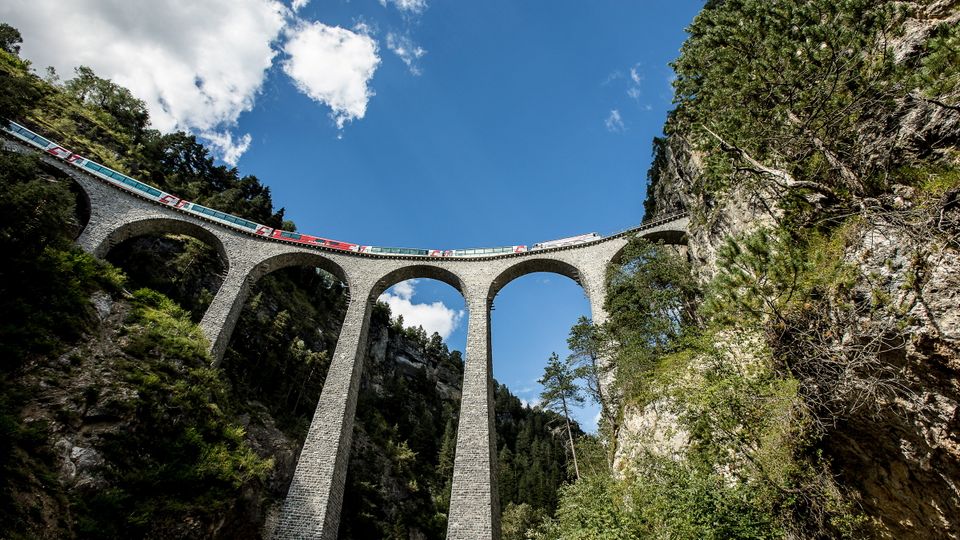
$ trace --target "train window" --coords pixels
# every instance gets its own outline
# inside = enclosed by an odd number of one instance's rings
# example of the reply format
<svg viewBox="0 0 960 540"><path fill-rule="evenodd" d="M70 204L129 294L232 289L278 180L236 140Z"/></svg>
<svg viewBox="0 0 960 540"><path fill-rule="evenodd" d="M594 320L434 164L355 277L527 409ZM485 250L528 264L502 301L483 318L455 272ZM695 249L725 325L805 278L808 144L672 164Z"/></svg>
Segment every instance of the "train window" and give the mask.
<svg viewBox="0 0 960 540"><path fill-rule="evenodd" d="M43 146L47 146L51 144L48 140L40 136L27 131L25 135L39 144Z"/></svg>
<svg viewBox="0 0 960 540"><path fill-rule="evenodd" d="M301 234L286 232L285 231L280 233L282 237L291 239L298 240L301 238Z"/></svg>

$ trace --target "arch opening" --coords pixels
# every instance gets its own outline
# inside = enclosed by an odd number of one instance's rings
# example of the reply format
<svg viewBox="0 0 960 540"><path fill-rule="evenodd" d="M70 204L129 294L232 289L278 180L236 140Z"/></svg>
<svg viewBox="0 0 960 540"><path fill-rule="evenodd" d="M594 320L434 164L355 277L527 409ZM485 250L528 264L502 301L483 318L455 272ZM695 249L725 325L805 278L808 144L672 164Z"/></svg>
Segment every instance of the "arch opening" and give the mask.
<svg viewBox="0 0 960 540"><path fill-rule="evenodd" d="M71 177L69 187L75 198L75 208L74 213L76 221L76 227L74 231L74 240L78 240L88 226L92 213L92 203L89 195L82 185Z"/></svg>
<svg viewBox="0 0 960 540"><path fill-rule="evenodd" d="M418 279L430 279L445 283L464 296L465 286L463 280L455 273L442 267L430 265L410 265L393 270L378 280L371 291L371 299L376 299L387 289L407 280Z"/></svg>
<svg viewBox="0 0 960 540"><path fill-rule="evenodd" d="M560 260L548 258L533 258L524 260L506 269L492 281L488 295L489 300L493 301L501 290L514 280L531 273L550 273L568 277L579 285L581 281L579 269L569 263Z"/></svg>
<svg viewBox="0 0 960 540"><path fill-rule="evenodd" d="M169 217L162 218L149 218L128 222L110 232L95 249L94 256L105 257L112 247L133 237L147 235L178 234L191 236L201 240L215 249L217 253L225 263L229 265L229 257L222 242L214 233L203 227L190 221Z"/></svg>
<svg viewBox="0 0 960 540"><path fill-rule="evenodd" d="M545 408L541 402L542 378L549 358L556 352L560 361L565 361L570 354L567 341L571 328L582 317L591 317L590 304L580 283L580 273L573 265L560 261L543 259L521 263L507 270L492 283L489 294L493 300L491 318L491 342L494 375L498 382L494 390L497 438L497 465L501 520L506 523L513 519L522 504L529 505L534 512L552 515L555 510L560 486L572 480L573 460L564 415ZM577 408L571 403L571 429L574 440L585 435L582 428L593 431L599 411L599 406Z"/></svg>
<svg viewBox="0 0 960 540"><path fill-rule="evenodd" d="M652 244L661 244L666 247L677 253L685 256L687 252L686 241L686 232L678 233L675 231L669 231L663 234L657 233L649 235L639 235L634 239L641 239ZM629 240L615 252L607 264L619 265L623 263L625 251L630 244Z"/></svg>
<svg viewBox="0 0 960 540"><path fill-rule="evenodd" d="M337 264L319 254L303 252L290 252L268 258L253 269L247 280L248 290L240 290L244 304L228 341L220 366L236 392L247 400L261 404L279 430L298 444L302 444L320 396L328 367L338 343L349 300L349 287L344 271Z"/></svg>
<svg viewBox="0 0 960 540"><path fill-rule="evenodd" d="M150 288L168 296L188 312L194 322L199 322L221 286L229 263L219 239L202 228L174 220L150 220L150 222L137 222L116 232L112 235L101 256L114 265L125 271L130 288Z"/></svg>
<svg viewBox="0 0 960 540"><path fill-rule="evenodd" d="M451 282L459 284L459 278L452 274L420 269L391 272L372 291L374 299L357 407L338 538L346 539L401 537L435 539L445 539L452 481L464 364L460 348L465 344L466 306L460 291Z"/></svg>

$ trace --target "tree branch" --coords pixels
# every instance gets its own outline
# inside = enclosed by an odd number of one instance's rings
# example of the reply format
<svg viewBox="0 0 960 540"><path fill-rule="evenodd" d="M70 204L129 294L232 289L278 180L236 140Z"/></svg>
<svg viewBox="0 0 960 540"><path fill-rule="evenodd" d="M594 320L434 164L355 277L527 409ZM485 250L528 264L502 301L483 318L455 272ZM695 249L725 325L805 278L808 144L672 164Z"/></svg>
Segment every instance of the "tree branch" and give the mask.
<svg viewBox="0 0 960 540"><path fill-rule="evenodd" d="M796 180L792 175L783 170L767 166L754 158L743 149L726 141L707 127L703 125L703 129L719 142L722 150L749 164L751 167L738 167L737 171L744 171L773 178L776 184L783 189L809 189L826 195L833 198L837 198L835 193L829 188L817 182Z"/></svg>

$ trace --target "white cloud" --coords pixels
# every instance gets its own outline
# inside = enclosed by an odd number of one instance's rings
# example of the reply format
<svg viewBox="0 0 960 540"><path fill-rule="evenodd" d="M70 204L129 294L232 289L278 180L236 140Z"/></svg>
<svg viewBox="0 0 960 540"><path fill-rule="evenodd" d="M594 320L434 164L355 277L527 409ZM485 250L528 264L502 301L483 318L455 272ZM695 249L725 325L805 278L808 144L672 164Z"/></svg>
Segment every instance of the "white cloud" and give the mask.
<svg viewBox="0 0 960 540"><path fill-rule="evenodd" d="M427 7L427 0L379 0L384 7L391 3L400 11L408 13L414 13L418 14L423 12Z"/></svg>
<svg viewBox="0 0 960 540"><path fill-rule="evenodd" d="M340 130L347 122L364 117L368 101L375 93L367 86L380 62L376 41L362 31L354 31L317 22L310 23L302 22L288 31L288 40L284 46L284 51L288 57L283 63L283 71L294 80L299 90L312 99L331 107L331 116Z"/></svg>
<svg viewBox="0 0 960 540"><path fill-rule="evenodd" d="M608 131L615 133L620 133L625 132L626 128L618 109L612 109L604 123Z"/></svg>
<svg viewBox="0 0 960 540"><path fill-rule="evenodd" d="M146 103L153 126L164 133L180 129L201 133L224 130L234 126L240 114L251 109L275 54L272 44L284 26L287 8L275 0L210 0L202 2L154 2L147 0L74 0L65 14L63 2L56 0L9 1L0 4L0 18L17 27L25 37L21 54L41 70L52 65L64 79L72 78L75 66L90 66L97 74L127 88ZM243 136L239 145L230 145L232 163L240 158Z"/></svg>
<svg viewBox="0 0 960 540"><path fill-rule="evenodd" d="M387 34L387 48L400 58L408 68L413 75L421 75L421 70L417 62L421 58L428 52L413 42L409 37L396 34L392 32Z"/></svg>
<svg viewBox="0 0 960 540"><path fill-rule="evenodd" d="M0 3L0 18L18 28L25 38L21 53L40 70L52 65L65 80L72 77L73 69L80 65L90 66L98 75L130 89L133 94L146 102L154 127L164 132L182 129L199 133L218 132L234 127L240 114L251 109L276 52L272 46L285 24L289 10L277 0L206 0L202 2L158 2L147 0L74 0L67 11L61 0L13 1ZM240 142L217 148L230 150L230 160L236 161L247 137L241 137Z"/></svg>
<svg viewBox="0 0 960 540"><path fill-rule="evenodd" d="M298 12L300 10L308 4L310 0L293 0L292 3L291 8L294 12Z"/></svg>
<svg viewBox="0 0 960 540"><path fill-rule="evenodd" d="M249 148L252 138L250 134L245 134L237 140L234 140L233 134L227 131L221 131L219 132L205 132L200 135L209 145L213 147L216 153L221 156L223 161L232 166L236 165L240 157Z"/></svg>
<svg viewBox="0 0 960 540"><path fill-rule="evenodd" d="M410 301L415 292L415 286L419 281L415 279L411 279L399 283L393 286L392 289L393 294L402 299Z"/></svg>
<svg viewBox="0 0 960 540"><path fill-rule="evenodd" d="M403 316L405 326L412 327L422 326L429 336L436 331L445 341L459 325L465 314L463 310L454 310L449 308L441 302L425 303L414 303L412 299L415 293L415 286L418 280L407 280L392 287L379 296L378 300L389 305L394 317Z"/></svg>
<svg viewBox="0 0 960 540"><path fill-rule="evenodd" d="M541 401L538 397L531 400L527 400L520 397L520 401L523 406L529 408L535 408L541 405Z"/></svg>
<svg viewBox="0 0 960 540"><path fill-rule="evenodd" d="M643 80L643 76L638 71L639 63L629 69L631 85L627 88L627 93L629 97L635 100L639 100L642 94L641 88L641 84Z"/></svg>
<svg viewBox="0 0 960 540"><path fill-rule="evenodd" d="M609 74L606 79L604 79L601 83L602 86L606 86L614 81L620 79L625 75L619 70L615 70Z"/></svg>

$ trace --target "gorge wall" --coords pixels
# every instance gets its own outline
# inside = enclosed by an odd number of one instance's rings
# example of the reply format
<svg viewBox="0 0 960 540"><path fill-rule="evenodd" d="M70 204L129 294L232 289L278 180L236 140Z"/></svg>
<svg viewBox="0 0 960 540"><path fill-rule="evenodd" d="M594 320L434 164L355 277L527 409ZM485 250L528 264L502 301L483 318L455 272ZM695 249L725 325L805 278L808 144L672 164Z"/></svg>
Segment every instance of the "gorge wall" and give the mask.
<svg viewBox="0 0 960 540"><path fill-rule="evenodd" d="M798 402L790 407L791 422L804 410L802 453L852 502L853 536L884 538L960 538L960 187L960 113L957 80L958 2L934 2L848 3L831 9L817 3L821 20L809 19L802 6L777 12L750 2L709 4L694 23L679 61L678 105L667 124L665 137L656 141L646 205L648 216L666 215L681 208L691 212L687 254L694 276L707 289L726 286L758 268L742 265L759 231L766 231L764 257L773 264L799 246L804 260L791 262L795 279L811 279L801 268L809 264L822 274L813 252L841 261L837 279L819 289L791 288L800 304L787 303L783 289L765 288L761 280L774 281L773 270L756 280L738 280L735 295L765 295L769 305L758 318L747 303L727 304L730 333L714 334L713 346L733 365L763 365L798 385ZM691 410L673 397L689 380L653 381L648 398L627 404L617 466L629 469L633 460L647 452L684 460L701 439L680 418ZM751 80L735 73L719 74L746 38L760 43L750 57ZM736 105L728 94L749 93L766 83L798 87ZM856 17L861 27L834 32L812 28L829 20L842 25L846 17ZM769 56L778 46L809 63L801 67ZM755 23L784 36L757 39ZM818 536L825 533L799 527L788 534L794 537ZM743 480L760 473L737 471L735 466L724 474ZM743 18L738 30L720 26L727 17ZM832 82L864 93L843 97ZM841 47L860 44L847 59ZM837 51L825 58L809 48ZM864 29L868 15L878 26ZM694 363L693 379L703 376Z"/></svg>

